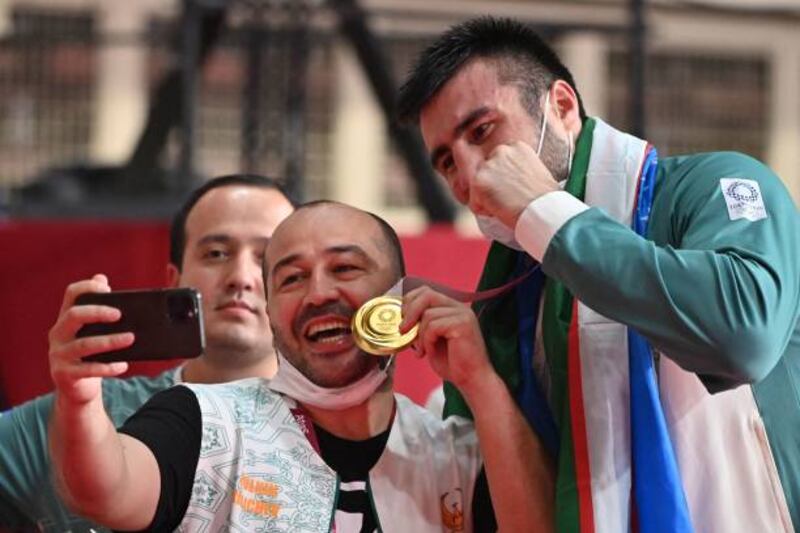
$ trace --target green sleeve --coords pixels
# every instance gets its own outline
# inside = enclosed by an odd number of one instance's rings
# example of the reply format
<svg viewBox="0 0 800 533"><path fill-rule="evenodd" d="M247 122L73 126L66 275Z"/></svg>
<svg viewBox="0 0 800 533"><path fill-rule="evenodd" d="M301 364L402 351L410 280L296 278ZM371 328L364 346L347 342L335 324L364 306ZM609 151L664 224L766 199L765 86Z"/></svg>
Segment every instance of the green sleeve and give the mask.
<svg viewBox="0 0 800 533"><path fill-rule="evenodd" d="M736 153L718 153L668 159L660 164L647 240L594 207L569 220L553 237L543 259L543 271L563 282L580 300L603 315L637 329L658 349L685 369L697 373L712 392L760 380L766 376L785 351L797 319L800 296L800 228L797 209L779 179L767 167L752 158ZM720 178L740 178L758 181L768 218L759 220L731 219L720 185Z"/></svg>
<svg viewBox="0 0 800 533"><path fill-rule="evenodd" d="M71 513L60 498L52 476L48 442L48 424L53 405L53 395L49 394L34 399L11 410L0 418L0 525L15 531L32 531L36 530L53 531L89 531L91 527L96 531L106 531Z"/></svg>
<svg viewBox="0 0 800 533"><path fill-rule="evenodd" d="M22 531L34 530L33 524L45 530L58 531L88 531L90 527L96 531L107 531L71 513L60 498L52 478L48 442L48 425L53 405L53 394L48 394L16 407L0 417L0 531L4 527ZM104 405L114 424L119 426L148 399L157 392L174 385L174 372L168 371L154 378L140 376L124 379L103 379Z"/></svg>
<svg viewBox="0 0 800 533"><path fill-rule="evenodd" d="M53 491L48 489L50 484L47 437L47 426L53 402L53 395L46 395L21 405L5 413L0 419L0 525L21 530L25 526L31 527L36 515L35 508L44 501L54 496Z"/></svg>

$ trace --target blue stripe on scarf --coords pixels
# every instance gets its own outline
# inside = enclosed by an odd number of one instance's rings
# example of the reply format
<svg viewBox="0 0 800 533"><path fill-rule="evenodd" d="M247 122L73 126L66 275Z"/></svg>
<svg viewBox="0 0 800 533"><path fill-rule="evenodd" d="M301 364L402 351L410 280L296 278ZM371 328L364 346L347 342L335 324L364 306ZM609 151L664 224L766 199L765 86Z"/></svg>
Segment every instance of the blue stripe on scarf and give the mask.
<svg viewBox="0 0 800 533"><path fill-rule="evenodd" d="M545 448L552 457L557 457L560 440L555 422L545 396L539 384L533 368L535 337L541 293L544 283L544 276L539 267L534 272L522 281L516 288L515 298L519 317L518 339L520 362L520 379L517 392L517 403L526 419L538 436ZM532 268L532 259L526 254L520 253L514 277L522 275Z"/></svg>
<svg viewBox="0 0 800 533"><path fill-rule="evenodd" d="M681 479L660 402L652 353L648 342L632 328L628 328L632 452L633 456L633 483L640 532L645 533L689 533L693 531ZM637 208L633 218L632 228L640 236L645 236L651 208L657 168L657 155L655 149L650 149L646 157L639 186Z"/></svg>

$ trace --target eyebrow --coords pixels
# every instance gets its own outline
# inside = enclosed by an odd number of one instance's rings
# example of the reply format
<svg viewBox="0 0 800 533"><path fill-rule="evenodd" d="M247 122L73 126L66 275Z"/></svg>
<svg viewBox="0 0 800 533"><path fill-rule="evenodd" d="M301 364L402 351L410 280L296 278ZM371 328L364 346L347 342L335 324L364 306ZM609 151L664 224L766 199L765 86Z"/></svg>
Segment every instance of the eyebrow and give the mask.
<svg viewBox="0 0 800 533"><path fill-rule="evenodd" d="M232 240L230 236L225 234L210 234L204 236L197 241L197 245L202 245L214 243L226 243Z"/></svg>
<svg viewBox="0 0 800 533"><path fill-rule="evenodd" d="M204 236L198 240L197 244L200 246L215 243L225 244L229 243L235 239L229 235L225 234L210 234ZM270 237L264 236L259 236L252 239L254 241L263 242L265 246L269 243Z"/></svg>
<svg viewBox="0 0 800 533"><path fill-rule="evenodd" d="M357 255L367 262L373 265L377 264L359 245L336 245L325 249L324 252L327 255L335 255L349 253L353 253ZM280 269L289 265L303 257L298 252L285 257L276 262L275 266L271 270L272 276Z"/></svg>
<svg viewBox="0 0 800 533"><path fill-rule="evenodd" d="M454 129L454 137L458 137L474 122L491 111L488 106L481 106L468 114ZM445 145L440 145L433 150L430 158L432 166L435 168L438 160L448 149Z"/></svg>

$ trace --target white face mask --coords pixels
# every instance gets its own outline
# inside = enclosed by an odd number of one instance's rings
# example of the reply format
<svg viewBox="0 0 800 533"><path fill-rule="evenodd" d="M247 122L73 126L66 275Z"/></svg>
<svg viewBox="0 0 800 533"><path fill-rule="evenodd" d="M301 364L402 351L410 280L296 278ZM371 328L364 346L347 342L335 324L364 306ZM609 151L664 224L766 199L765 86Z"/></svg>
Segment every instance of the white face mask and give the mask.
<svg viewBox="0 0 800 533"><path fill-rule="evenodd" d="M482 234L487 238L498 242L510 248L520 251L524 251L523 247L516 241L515 232L499 220L492 216L480 215L474 214L478 226Z"/></svg>
<svg viewBox="0 0 800 533"><path fill-rule="evenodd" d="M378 364L366 374L353 383L343 387L331 388L322 387L313 383L276 350L276 354L278 358L278 371L270 382L271 389L286 395L303 404L330 410L343 410L360 404L369 399L386 379L394 358L393 354L382 369Z"/></svg>

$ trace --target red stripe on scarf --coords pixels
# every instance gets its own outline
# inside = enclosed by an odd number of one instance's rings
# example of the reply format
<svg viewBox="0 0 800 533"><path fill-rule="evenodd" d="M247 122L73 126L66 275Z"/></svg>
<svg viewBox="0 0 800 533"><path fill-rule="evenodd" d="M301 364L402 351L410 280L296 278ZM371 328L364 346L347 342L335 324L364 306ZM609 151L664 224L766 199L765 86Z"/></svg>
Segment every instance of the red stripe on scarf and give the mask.
<svg viewBox="0 0 800 533"><path fill-rule="evenodd" d="M568 385L574 453L576 482L578 493L580 533L594 533L594 521L590 466L588 450L588 441L583 400L578 323L578 300L574 299L568 338Z"/></svg>

